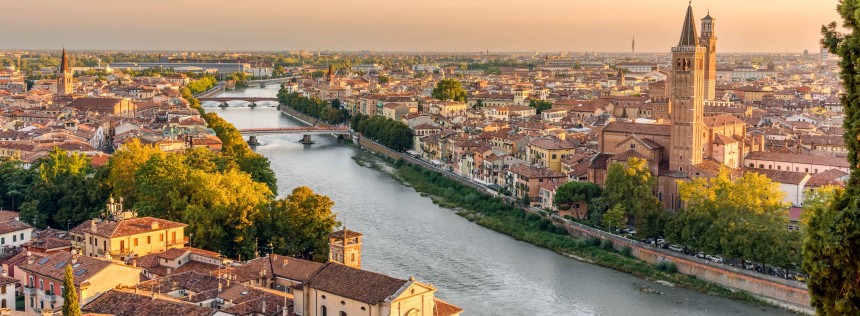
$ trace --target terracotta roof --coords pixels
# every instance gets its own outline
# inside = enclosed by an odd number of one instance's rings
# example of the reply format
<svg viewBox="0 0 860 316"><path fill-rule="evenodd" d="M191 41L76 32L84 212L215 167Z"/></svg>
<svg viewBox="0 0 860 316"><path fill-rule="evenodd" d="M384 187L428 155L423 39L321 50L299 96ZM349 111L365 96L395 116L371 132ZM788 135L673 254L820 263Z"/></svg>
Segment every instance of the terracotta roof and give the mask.
<svg viewBox="0 0 860 316"><path fill-rule="evenodd" d="M851 167L845 157L828 156L824 156L804 154L783 153L773 152L766 152L756 151L748 154L745 160L758 160L771 161L786 162L819 165L829 166L843 168L848 168Z"/></svg>
<svg viewBox="0 0 860 316"><path fill-rule="evenodd" d="M96 226L97 228L95 232L91 229L91 220L86 221L74 228L71 232L82 234L85 232L105 237L112 238L128 236L140 234L148 232L188 226L186 224L150 217L139 217L119 221L97 220ZM152 223L158 223L158 228L153 230Z"/></svg>
<svg viewBox="0 0 860 316"><path fill-rule="evenodd" d="M284 256L274 255L270 255L269 257L274 276L280 277L301 282L305 281L314 273L324 266L322 263Z"/></svg>
<svg viewBox="0 0 860 316"><path fill-rule="evenodd" d="M329 262L306 282L304 284L311 288L341 296L369 304L374 305L385 301L398 292L409 281L393 278L382 274L354 268L337 263Z"/></svg>
<svg viewBox="0 0 860 316"><path fill-rule="evenodd" d="M344 235L346 234L347 238L360 237L364 235L358 232L347 230L339 230L330 234L329 236L333 238L344 239Z"/></svg>
<svg viewBox="0 0 860 316"><path fill-rule="evenodd" d="M152 297L148 295L139 294L113 289L111 289L92 300L81 308L82 312L89 313L101 313L119 316L134 316L167 315L204 316L213 315L219 311L212 308L199 306L192 304L176 301Z"/></svg>
<svg viewBox="0 0 860 316"><path fill-rule="evenodd" d="M666 124L646 124L622 122L616 122L618 121L609 123L604 129L603 132L611 132L632 133L646 135L669 136L671 132L671 126Z"/></svg>
<svg viewBox="0 0 860 316"><path fill-rule="evenodd" d="M156 256L163 259L174 260L181 257L187 253L188 253L188 251L184 249L176 248L172 248L165 251L156 254Z"/></svg>
<svg viewBox="0 0 860 316"><path fill-rule="evenodd" d="M66 264L71 264L72 256L70 252L61 251L49 255L44 258L35 260L31 263L26 262L18 266L23 270L44 276L59 281L64 280L65 268ZM78 256L77 261L73 268L75 275L74 282L77 286L100 272L109 266L113 264L111 261L98 259L84 256Z"/></svg>
<svg viewBox="0 0 860 316"><path fill-rule="evenodd" d="M448 316L455 315L464 311L463 309L454 305L448 303L438 298L434 298L434 304L435 302L434 311L434 316Z"/></svg>
<svg viewBox="0 0 860 316"><path fill-rule="evenodd" d="M724 145L731 144L739 142L738 141L731 137L721 134L716 134L713 143L716 144Z"/></svg>
<svg viewBox="0 0 860 316"><path fill-rule="evenodd" d="M746 168L745 171L748 172L752 172L761 174L767 177L773 181L786 184L793 184L797 185L801 183L810 177L807 173L803 172L798 172L781 170L767 169L750 168Z"/></svg>
<svg viewBox="0 0 860 316"><path fill-rule="evenodd" d="M736 124L745 125L746 123L742 120L735 117L731 115L717 115L715 116L703 117L703 122L706 126L710 127L726 125L732 124Z"/></svg>
<svg viewBox="0 0 860 316"><path fill-rule="evenodd" d="M575 149L575 146L570 142L553 137L540 137L542 138L533 139L529 145L540 148L550 150L556 150Z"/></svg>

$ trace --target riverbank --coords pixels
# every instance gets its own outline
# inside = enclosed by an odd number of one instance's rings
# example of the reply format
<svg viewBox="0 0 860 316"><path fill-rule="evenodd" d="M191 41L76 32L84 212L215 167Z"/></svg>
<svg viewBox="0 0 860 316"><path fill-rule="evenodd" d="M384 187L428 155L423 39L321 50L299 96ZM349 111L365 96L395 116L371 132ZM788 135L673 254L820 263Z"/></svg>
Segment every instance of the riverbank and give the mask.
<svg viewBox="0 0 860 316"><path fill-rule="evenodd" d="M374 168L384 172L403 184L432 199L436 204L453 210L459 215L479 225L528 243L551 250L570 258L622 272L657 283L683 287L703 293L724 297L759 305L776 305L744 291L734 290L687 275L677 273L677 268L669 261L651 264L632 257L629 247L616 250L612 241L598 238L580 238L569 235L565 229L540 216L526 212L513 205L447 178L438 173L413 164L383 158L385 163L381 166L368 162L356 161L359 165Z"/></svg>

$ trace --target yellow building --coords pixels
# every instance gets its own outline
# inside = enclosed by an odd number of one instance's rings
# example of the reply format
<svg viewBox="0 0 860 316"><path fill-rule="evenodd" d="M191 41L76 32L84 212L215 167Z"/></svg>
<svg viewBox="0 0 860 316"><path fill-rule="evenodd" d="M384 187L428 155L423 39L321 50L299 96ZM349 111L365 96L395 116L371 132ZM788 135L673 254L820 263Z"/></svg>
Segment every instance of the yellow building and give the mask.
<svg viewBox="0 0 860 316"><path fill-rule="evenodd" d="M135 212L123 211L121 207L121 202L114 202L112 197L108 207L108 213L112 214L110 219L95 219L87 221L71 230L73 248L80 249L82 255L93 257L121 260L128 260L132 258L149 254L162 252L172 248L182 248L189 241L184 234L186 224L150 217L136 217Z"/></svg>
<svg viewBox="0 0 860 316"><path fill-rule="evenodd" d="M562 173L562 159L574 154L576 148L572 143L553 137L546 137L533 140L527 146L527 161L532 164L542 166L559 173Z"/></svg>
<svg viewBox="0 0 860 316"><path fill-rule="evenodd" d="M38 259L34 256L28 256L27 261L18 266L25 275L23 287L25 310L25 315L42 315L46 310L57 311L63 306L63 283L66 265L72 265L75 287L78 292L79 301L82 306L99 295L118 286L132 286L139 283L142 269L106 260L79 256L75 253L62 251Z"/></svg>

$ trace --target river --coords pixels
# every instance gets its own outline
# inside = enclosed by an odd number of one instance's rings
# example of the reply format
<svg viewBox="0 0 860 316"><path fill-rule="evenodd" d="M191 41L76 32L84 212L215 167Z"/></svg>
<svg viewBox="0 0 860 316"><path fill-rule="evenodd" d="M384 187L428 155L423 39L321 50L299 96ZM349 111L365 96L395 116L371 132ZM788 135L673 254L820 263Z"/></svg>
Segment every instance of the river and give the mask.
<svg viewBox="0 0 860 316"><path fill-rule="evenodd" d="M457 215L452 210L436 206L430 199L399 183L383 172L358 165L352 158L373 159L372 154L326 136L314 136L315 145L307 146L299 144L300 135L275 135L259 137L260 144L255 151L269 158L278 179L279 196L284 197L296 186L307 186L334 199L337 218L350 229L364 234L362 259L363 268L401 278L413 276L438 288L437 296L465 309L465 315L788 315L785 311L708 295L685 289L661 285L609 269L577 261L479 226ZM229 108L207 108L241 128L282 127L299 126L298 122L280 114L276 109L267 107L250 108L233 107ZM273 97L279 87L271 86L266 88L251 88L236 92L226 92L218 96ZM646 285L664 294L650 294L636 289L635 285Z"/></svg>

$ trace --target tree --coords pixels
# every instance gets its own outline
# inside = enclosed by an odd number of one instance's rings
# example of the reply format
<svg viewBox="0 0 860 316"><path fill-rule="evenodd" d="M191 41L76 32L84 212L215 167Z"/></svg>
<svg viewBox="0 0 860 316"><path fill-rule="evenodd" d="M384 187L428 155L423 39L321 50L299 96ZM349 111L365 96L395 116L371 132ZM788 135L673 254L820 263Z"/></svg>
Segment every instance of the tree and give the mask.
<svg viewBox="0 0 860 316"><path fill-rule="evenodd" d="M625 226L626 220L627 212L622 204L616 204L603 215L603 222L604 224L610 232L615 231Z"/></svg>
<svg viewBox="0 0 860 316"><path fill-rule="evenodd" d="M466 102L467 98L467 93L462 87L460 81L453 79L443 79L437 83L436 87L433 89L431 94L433 98L440 100L451 100L455 101Z"/></svg>
<svg viewBox="0 0 860 316"><path fill-rule="evenodd" d="M322 262L328 259L328 235L340 224L331 210L334 203L326 196L314 193L310 188L302 186L294 189L291 194L284 199L273 201L260 213L261 219L258 221L262 224L261 241L265 244L271 244L274 251Z"/></svg>
<svg viewBox="0 0 860 316"><path fill-rule="evenodd" d="M63 282L63 299L62 316L82 316L76 288L74 284L74 278L72 266L70 263L65 266L65 272Z"/></svg>
<svg viewBox="0 0 860 316"><path fill-rule="evenodd" d="M657 180L651 173L647 160L633 157L622 163L614 163L608 168L605 188L603 192L607 205L612 206L622 203L624 211L633 212L632 216L637 230L637 234L644 237L656 237L662 235L665 220L668 216L662 208L661 204L653 192Z"/></svg>
<svg viewBox="0 0 860 316"><path fill-rule="evenodd" d="M860 0L840 0L837 9L843 20L842 27L848 29L848 33L839 33L836 21L822 28L823 38L820 42L829 52L840 56L840 75L845 91L841 98L844 114L843 122L845 146L848 151L847 159L851 167L850 176L844 193L835 196L827 211L812 217L809 222L803 247L804 265L809 276L809 289L812 300L812 304L820 315L860 315L860 264L860 221L860 154L860 87L860 17L857 13L860 8Z"/></svg>
<svg viewBox="0 0 860 316"><path fill-rule="evenodd" d="M732 179L727 169L722 169L717 177L709 178L695 178L687 181L679 182L679 195L686 205L666 227L667 239L701 251L768 264L785 266L791 263L790 253L797 253L789 248L798 246L793 241L799 237L787 231L788 217L788 205L782 201L785 195L779 188L778 184L773 182L765 176L754 172L747 172L743 176Z"/></svg>
<svg viewBox="0 0 860 316"><path fill-rule="evenodd" d="M541 114L542 112L546 110L551 109L552 105L552 103L548 101L535 99L531 99L529 102L529 106L536 109L537 114Z"/></svg>
<svg viewBox="0 0 860 316"><path fill-rule="evenodd" d="M588 182L568 182L558 187L554 197L553 204L560 209L569 209L572 203L579 202L585 202L590 204L593 199L597 198L601 195L602 191L596 184Z"/></svg>

